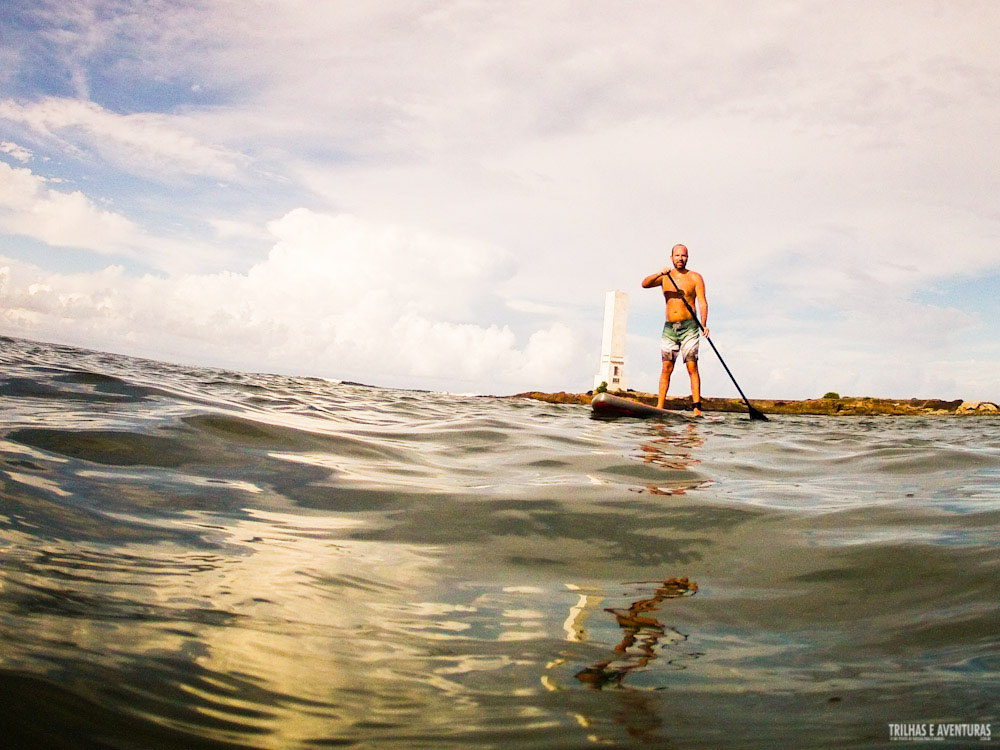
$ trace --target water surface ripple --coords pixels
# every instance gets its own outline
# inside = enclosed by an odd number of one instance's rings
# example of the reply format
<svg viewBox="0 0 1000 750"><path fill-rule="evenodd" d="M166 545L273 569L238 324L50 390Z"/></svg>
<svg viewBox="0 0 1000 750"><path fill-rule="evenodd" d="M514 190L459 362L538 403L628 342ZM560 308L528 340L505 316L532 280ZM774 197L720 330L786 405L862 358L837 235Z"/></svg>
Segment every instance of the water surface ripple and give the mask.
<svg viewBox="0 0 1000 750"><path fill-rule="evenodd" d="M192 368L0 338L0 609L2 726L11 746L140 748L877 747L889 744L889 722L997 722L1000 613L1000 421L991 419L777 417L764 425L728 415L722 422L669 424L591 420L585 407L393 390L299 378Z"/></svg>

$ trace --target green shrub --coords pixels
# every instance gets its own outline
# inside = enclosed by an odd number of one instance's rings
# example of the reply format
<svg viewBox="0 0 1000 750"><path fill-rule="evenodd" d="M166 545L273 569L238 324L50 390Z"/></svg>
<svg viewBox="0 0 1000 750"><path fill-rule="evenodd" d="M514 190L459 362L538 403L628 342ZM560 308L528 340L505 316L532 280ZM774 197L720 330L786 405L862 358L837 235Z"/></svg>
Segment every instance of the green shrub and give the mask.
<svg viewBox="0 0 1000 750"><path fill-rule="evenodd" d="M598 387L594 391L595 394L603 393L607 392L607 382L602 381Z"/></svg>
<svg viewBox="0 0 1000 750"><path fill-rule="evenodd" d="M831 391L824 394L823 398L826 399L840 399L840 395L836 392Z"/></svg>

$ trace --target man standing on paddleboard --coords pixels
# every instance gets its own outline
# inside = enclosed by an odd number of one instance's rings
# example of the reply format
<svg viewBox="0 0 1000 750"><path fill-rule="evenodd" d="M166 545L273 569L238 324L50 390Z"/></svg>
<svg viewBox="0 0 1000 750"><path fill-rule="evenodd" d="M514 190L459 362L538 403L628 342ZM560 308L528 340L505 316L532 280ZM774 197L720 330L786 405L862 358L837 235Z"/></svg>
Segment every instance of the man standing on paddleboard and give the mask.
<svg viewBox="0 0 1000 750"><path fill-rule="evenodd" d="M708 308L703 278L699 273L687 269L688 249L681 243L673 247L671 255L672 266L668 266L644 279L642 283L643 288L661 287L666 303L666 320L661 339L661 351L662 369L659 384L657 407L662 409L675 362L678 356L684 361L690 376L693 414L702 417L700 398L700 376L698 368L699 322L693 317L697 308L703 334L708 338L707 318Z"/></svg>

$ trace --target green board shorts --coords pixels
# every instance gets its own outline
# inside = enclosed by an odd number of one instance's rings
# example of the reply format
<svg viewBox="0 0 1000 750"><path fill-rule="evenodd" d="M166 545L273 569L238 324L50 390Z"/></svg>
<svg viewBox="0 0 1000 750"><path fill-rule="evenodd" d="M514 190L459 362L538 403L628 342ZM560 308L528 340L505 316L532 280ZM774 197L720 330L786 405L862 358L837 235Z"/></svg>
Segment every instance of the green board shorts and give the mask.
<svg viewBox="0 0 1000 750"><path fill-rule="evenodd" d="M682 321L672 322L666 322L664 326L661 341L661 361L675 361L679 354L683 362L697 361L700 338L698 322L692 317Z"/></svg>

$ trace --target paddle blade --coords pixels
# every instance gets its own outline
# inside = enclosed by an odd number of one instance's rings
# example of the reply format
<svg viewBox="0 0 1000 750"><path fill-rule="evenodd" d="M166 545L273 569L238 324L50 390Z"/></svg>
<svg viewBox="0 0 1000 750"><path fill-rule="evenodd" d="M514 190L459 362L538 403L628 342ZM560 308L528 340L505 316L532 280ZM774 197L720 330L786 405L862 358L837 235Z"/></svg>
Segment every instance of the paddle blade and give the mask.
<svg viewBox="0 0 1000 750"><path fill-rule="evenodd" d="M747 404L749 411L749 416L751 421L769 421L765 414L748 404Z"/></svg>

